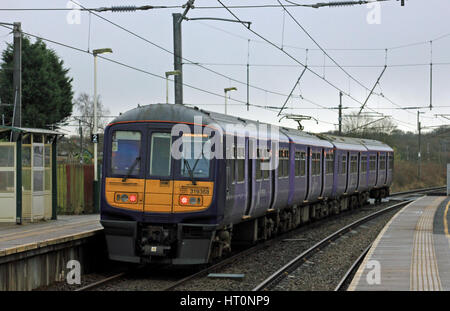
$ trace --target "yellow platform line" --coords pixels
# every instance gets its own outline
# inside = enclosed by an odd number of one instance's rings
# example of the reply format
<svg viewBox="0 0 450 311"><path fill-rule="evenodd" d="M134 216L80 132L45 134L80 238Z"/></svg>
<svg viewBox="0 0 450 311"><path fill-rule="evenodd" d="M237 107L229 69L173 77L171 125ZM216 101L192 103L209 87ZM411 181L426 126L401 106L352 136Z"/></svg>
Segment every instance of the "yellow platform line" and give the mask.
<svg viewBox="0 0 450 311"><path fill-rule="evenodd" d="M436 198L431 204L425 207L422 214L417 222L414 234L413 247L410 270L410 290L417 291L431 290L436 291L442 289L435 252L433 233L433 222L435 213L442 198Z"/></svg>
<svg viewBox="0 0 450 311"><path fill-rule="evenodd" d="M374 252L381 240L385 233L391 225L394 220L407 208L414 203L424 198L426 196L424 196L410 203L403 207L400 211L395 214L385 226L379 234L372 245L372 246L369 251L356 273L352 281L347 290L348 291L355 291L358 285L369 260L372 258Z"/></svg>

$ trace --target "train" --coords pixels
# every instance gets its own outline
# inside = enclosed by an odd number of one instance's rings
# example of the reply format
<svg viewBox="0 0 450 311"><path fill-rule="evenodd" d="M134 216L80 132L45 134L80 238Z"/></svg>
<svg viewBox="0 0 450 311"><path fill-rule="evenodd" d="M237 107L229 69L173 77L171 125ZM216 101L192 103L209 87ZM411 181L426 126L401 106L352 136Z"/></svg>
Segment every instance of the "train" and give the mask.
<svg viewBox="0 0 450 311"><path fill-rule="evenodd" d="M376 203L389 195L393 177L394 150L386 144L375 140L309 133L295 129L273 125L178 104L152 104L138 107L122 114L105 127L104 136L100 207L109 258L116 261L140 264L196 265L207 264L227 254L238 245L253 244L312 221L366 205L371 197Z"/></svg>

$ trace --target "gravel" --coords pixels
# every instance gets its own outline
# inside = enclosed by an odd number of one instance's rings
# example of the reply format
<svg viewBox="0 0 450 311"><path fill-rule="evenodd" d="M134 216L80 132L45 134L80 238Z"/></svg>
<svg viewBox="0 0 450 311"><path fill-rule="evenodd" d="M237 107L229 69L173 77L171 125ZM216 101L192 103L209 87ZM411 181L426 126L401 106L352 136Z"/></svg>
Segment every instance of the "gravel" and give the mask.
<svg viewBox="0 0 450 311"><path fill-rule="evenodd" d="M226 279L198 278L175 289L182 291L203 290L211 291L215 290L226 291L247 291L251 290L277 270L304 251L335 231L367 215L391 205L393 203L385 203L375 206L365 207L311 224L298 231L286 235L285 239L292 239L289 241L281 242L245 257L222 269L215 273L246 274L242 280ZM301 271L300 275L294 274L288 279L297 280L300 286L283 283L277 290L333 290L353 262L361 253L375 238L384 225L396 212L395 211L379 217L365 224L363 228L358 228L353 232L345 235L330 246L333 251L328 256L320 258L315 256L329 253L328 248L323 249L303 265L307 270Z"/></svg>
<svg viewBox="0 0 450 311"><path fill-rule="evenodd" d="M371 205L305 225L283 236L284 241L273 244L219 269L213 273L238 274L245 274L243 279L231 279L200 277L179 286L174 290L185 291L249 291L296 256L327 236L346 225L374 212L398 202L391 202L377 205ZM396 211L379 217L364 225L357 228L355 232L344 235L342 239L337 240L331 245L315 255L278 285L274 290L333 290L341 278L367 245L371 243L385 224ZM102 286L92 289L103 291L125 291L129 290L140 291L154 291L163 290L178 280L200 270L200 267L182 268L148 266ZM36 290L72 290L115 274L124 270L124 266L110 263L104 272L81 275L82 285L69 285L65 282L58 282L46 287L42 287Z"/></svg>

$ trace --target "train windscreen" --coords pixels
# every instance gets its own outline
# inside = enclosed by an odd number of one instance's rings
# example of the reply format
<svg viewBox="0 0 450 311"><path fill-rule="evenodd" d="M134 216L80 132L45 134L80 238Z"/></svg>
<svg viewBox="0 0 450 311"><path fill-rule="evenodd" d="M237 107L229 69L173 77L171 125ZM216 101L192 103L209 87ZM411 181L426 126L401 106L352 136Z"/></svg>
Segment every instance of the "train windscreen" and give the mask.
<svg viewBox="0 0 450 311"><path fill-rule="evenodd" d="M137 131L115 131L112 136L111 155L111 174L120 175L137 175L140 170L140 163L141 133Z"/></svg>
<svg viewBox="0 0 450 311"><path fill-rule="evenodd" d="M204 145L208 143L208 137L191 135L183 135L182 139L183 145L183 149L181 163L181 176L185 177L204 178L209 177L210 167L210 160L211 156L209 147Z"/></svg>

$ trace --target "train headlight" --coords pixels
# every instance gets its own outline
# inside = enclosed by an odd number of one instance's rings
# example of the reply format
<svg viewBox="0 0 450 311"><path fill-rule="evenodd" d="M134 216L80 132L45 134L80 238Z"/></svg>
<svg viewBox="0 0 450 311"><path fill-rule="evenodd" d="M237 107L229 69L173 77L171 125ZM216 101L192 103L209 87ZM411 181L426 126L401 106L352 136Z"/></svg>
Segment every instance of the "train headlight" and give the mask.
<svg viewBox="0 0 450 311"><path fill-rule="evenodd" d="M200 196L196 196L180 195L179 200L180 205L201 206L202 204L202 199Z"/></svg>
<svg viewBox="0 0 450 311"><path fill-rule="evenodd" d="M115 193L115 202L120 203L136 204L137 203L138 195L137 193Z"/></svg>
<svg viewBox="0 0 450 311"><path fill-rule="evenodd" d="M180 204L183 205L187 205L189 202L189 198L186 196L180 196Z"/></svg>
<svg viewBox="0 0 450 311"><path fill-rule="evenodd" d="M122 194L121 197L121 201L125 203L126 202L128 201L128 195L124 194Z"/></svg>
<svg viewBox="0 0 450 311"><path fill-rule="evenodd" d="M137 200L137 196L133 194L129 196L129 200L131 203L135 203Z"/></svg>

